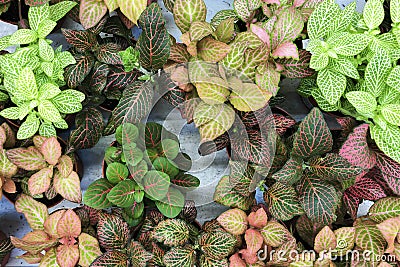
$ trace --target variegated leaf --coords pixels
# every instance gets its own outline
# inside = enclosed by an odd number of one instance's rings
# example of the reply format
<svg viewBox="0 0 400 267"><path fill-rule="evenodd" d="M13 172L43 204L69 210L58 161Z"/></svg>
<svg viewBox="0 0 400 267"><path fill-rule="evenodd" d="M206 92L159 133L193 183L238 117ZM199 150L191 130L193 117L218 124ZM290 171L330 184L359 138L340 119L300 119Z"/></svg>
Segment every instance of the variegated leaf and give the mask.
<svg viewBox="0 0 400 267"><path fill-rule="evenodd" d="M63 244L57 247L56 255L57 261L57 262L60 266L61 267L71 267L75 266L78 262L79 258L79 250L78 245Z"/></svg>
<svg viewBox="0 0 400 267"><path fill-rule="evenodd" d="M131 21L135 24L137 24L137 19L138 21L139 17L146 8L147 4L147 0L137 0L131 1L117 0L118 5L122 13Z"/></svg>
<svg viewBox="0 0 400 267"><path fill-rule="evenodd" d="M80 235L81 231L81 221L77 214L71 209L68 209L63 215L60 219L57 224L57 233L60 238L66 237L69 238L76 238Z"/></svg>
<svg viewBox="0 0 400 267"><path fill-rule="evenodd" d="M224 59L224 58L230 51L230 46L222 42L216 40L211 37L206 37L199 42L197 46L198 48L198 56L205 61L215 63L220 61Z"/></svg>
<svg viewBox="0 0 400 267"><path fill-rule="evenodd" d="M31 195L35 195L43 193L48 190L51 184L51 179L53 176L53 169L49 167L48 168L44 168L39 171L31 176L28 181L28 188Z"/></svg>
<svg viewBox="0 0 400 267"><path fill-rule="evenodd" d="M17 200L15 204L15 208L17 212L20 212L24 214L30 226L33 230L43 230L44 228L44 224L49 215L47 209L47 207L43 204L35 200L31 197L27 195L22 194Z"/></svg>
<svg viewBox="0 0 400 267"><path fill-rule="evenodd" d="M190 1L182 0L175 0L174 9L173 8L174 19L176 24L183 34L184 33L190 30L190 26L193 22L200 21L205 21L206 17L207 9L205 4L203 0L188 0Z"/></svg>
<svg viewBox="0 0 400 267"><path fill-rule="evenodd" d="M80 179L77 173L73 171L66 177L62 176L61 173L57 172L55 173L53 182L55 188L58 193L66 199L70 201L80 203L82 199L82 195L80 185Z"/></svg>
<svg viewBox="0 0 400 267"><path fill-rule="evenodd" d="M83 267L89 267L89 266L96 258L102 254L100 250L99 243L96 238L92 236L85 233L82 233L79 237L79 260L78 264Z"/></svg>
<svg viewBox="0 0 400 267"><path fill-rule="evenodd" d="M248 226L247 217L246 213L239 209L231 209L227 211L218 216L217 220L224 229L228 232L234 235L240 235L244 234L247 229Z"/></svg>
<svg viewBox="0 0 400 267"><path fill-rule="evenodd" d="M370 218L378 223L380 223L388 219L396 217L400 215L400 198L392 197L387 197L376 201L369 211L369 216Z"/></svg>
<svg viewBox="0 0 400 267"><path fill-rule="evenodd" d="M88 0L83 0L80 2L79 19L85 29L88 29L94 27L102 18L107 12L107 6L104 1Z"/></svg>
<svg viewBox="0 0 400 267"><path fill-rule="evenodd" d="M337 245L337 241L336 237L334 233L329 226L325 226L317 235L315 238L314 246L314 250L318 253L322 251L335 249Z"/></svg>
<svg viewBox="0 0 400 267"><path fill-rule="evenodd" d="M264 239L264 242L268 245L274 247L278 247L288 240L289 239L291 235L287 229L283 225L279 223L274 221L269 221L266 226L262 228L260 232Z"/></svg>

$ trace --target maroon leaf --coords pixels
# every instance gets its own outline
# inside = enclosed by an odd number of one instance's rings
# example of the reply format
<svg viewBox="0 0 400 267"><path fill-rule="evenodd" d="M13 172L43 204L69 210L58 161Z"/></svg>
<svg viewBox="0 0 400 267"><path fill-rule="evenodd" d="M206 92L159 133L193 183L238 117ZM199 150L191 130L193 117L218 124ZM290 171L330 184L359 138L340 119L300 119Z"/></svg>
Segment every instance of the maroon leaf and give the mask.
<svg viewBox="0 0 400 267"><path fill-rule="evenodd" d="M357 213L359 204L361 203L361 199L355 196L348 191L346 190L344 193L343 198L343 202L348 211L354 221L357 217Z"/></svg>
<svg viewBox="0 0 400 267"><path fill-rule="evenodd" d="M354 127L356 121L351 117L335 117L336 121L338 122L342 129L341 134L342 137L347 137L349 133L350 134Z"/></svg>
<svg viewBox="0 0 400 267"><path fill-rule="evenodd" d="M70 88L75 88L80 85L87 75L88 75L92 68L94 63L94 59L93 56L89 55L77 54L79 55L74 56L76 60L77 64L70 65L65 68L64 77L67 84Z"/></svg>
<svg viewBox="0 0 400 267"><path fill-rule="evenodd" d="M81 52L86 52L88 49L89 51L96 45L97 45L96 35L89 31L84 31L72 30L63 28L62 30L61 30L67 41L70 44L75 48Z"/></svg>
<svg viewBox="0 0 400 267"><path fill-rule="evenodd" d="M323 225L314 223L305 215L301 215L296 222L296 229L301 238L310 246L313 247L314 245L314 239L317 234L323 227Z"/></svg>
<svg viewBox="0 0 400 267"><path fill-rule="evenodd" d="M203 156L208 155L223 149L225 148L229 145L230 141L228 133L227 132L222 135L211 141L203 142L204 143L200 144L199 151L198 149L200 155Z"/></svg>
<svg viewBox="0 0 400 267"><path fill-rule="evenodd" d="M300 49L298 52L299 52L299 60L291 59L293 58L283 59L278 59L277 62L278 64L282 65L283 69L282 74L288 78L304 78L310 76L314 74L314 70L309 67L310 60L311 58L311 53L305 50Z"/></svg>
<svg viewBox="0 0 400 267"><path fill-rule="evenodd" d="M172 44L170 51L170 55L169 59L178 63L182 63L189 62L190 57L191 57L185 45L183 44L178 43L173 45Z"/></svg>
<svg viewBox="0 0 400 267"><path fill-rule="evenodd" d="M365 169L371 169L375 165L376 161L376 156L374 152L368 147L367 137L369 126L368 124L363 124L353 129L354 130L348 137L341 148L339 154L349 162L353 165Z"/></svg>
<svg viewBox="0 0 400 267"><path fill-rule="evenodd" d="M346 190L347 192L351 194L357 198L362 199L374 201L382 198L386 197L385 191L382 188L379 184L372 179L368 177L364 177L359 181L358 181L352 186Z"/></svg>
<svg viewBox="0 0 400 267"><path fill-rule="evenodd" d="M102 45L101 45L96 52L96 56L99 61L106 64L117 65L121 65L122 61L120 56L117 52L121 51L121 47L118 45L114 43L107 43Z"/></svg>
<svg viewBox="0 0 400 267"><path fill-rule="evenodd" d="M389 187L391 188L396 195L400 195L400 164L388 157L382 153L378 153L377 156L377 167L380 169L384 179Z"/></svg>
<svg viewBox="0 0 400 267"><path fill-rule="evenodd" d="M289 128L293 127L296 123L297 122L293 119L280 114L273 114L275 125L276 130L279 135L283 135Z"/></svg>
<svg viewBox="0 0 400 267"><path fill-rule="evenodd" d="M159 91L162 96L163 100L164 99L170 104L174 107L180 108L179 107L185 102L186 98L186 92L175 85L175 84L167 73L165 73L156 78L157 82L159 85Z"/></svg>
<svg viewBox="0 0 400 267"><path fill-rule="evenodd" d="M95 146L101 137L104 126L102 113L92 107L83 111L77 115L75 122L77 129L73 130L70 135L68 142L68 146L67 151L70 152L81 149L91 148L91 147Z"/></svg>
<svg viewBox="0 0 400 267"><path fill-rule="evenodd" d="M240 117L242 122L246 127L251 128L256 127L254 126L259 126L268 120L269 123L271 121L266 117L270 115L270 108L267 104L265 107L255 111L250 112L236 111Z"/></svg>
<svg viewBox="0 0 400 267"><path fill-rule="evenodd" d="M107 90L116 89L125 89L127 86L135 81L139 75L139 74L135 69L131 72L125 72L123 66L112 66L108 75L107 85L106 86Z"/></svg>
<svg viewBox="0 0 400 267"><path fill-rule="evenodd" d="M312 156L320 155L330 151L333 145L333 141L331 133L323 116L321 111L317 108L313 108L306 118L302 121L296 134L294 139L293 146L292 155L304 158L308 158Z"/></svg>

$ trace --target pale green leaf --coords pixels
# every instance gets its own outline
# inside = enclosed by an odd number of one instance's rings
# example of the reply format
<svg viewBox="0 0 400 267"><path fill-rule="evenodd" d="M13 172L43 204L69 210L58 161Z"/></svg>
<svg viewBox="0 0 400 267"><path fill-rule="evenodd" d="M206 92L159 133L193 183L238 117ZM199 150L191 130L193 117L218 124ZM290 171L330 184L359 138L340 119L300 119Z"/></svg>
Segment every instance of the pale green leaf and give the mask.
<svg viewBox="0 0 400 267"><path fill-rule="evenodd" d="M51 83L46 83L40 87L39 90L38 98L39 100L50 99L61 93L61 91L58 86L55 85Z"/></svg>
<svg viewBox="0 0 400 267"><path fill-rule="evenodd" d="M146 8L147 4L147 0L128 0L130 1L122 0L117 0L118 4L119 7L122 13L131 21L135 24L137 24L138 19L141 14Z"/></svg>
<svg viewBox="0 0 400 267"><path fill-rule="evenodd" d="M62 1L58 3L50 6L50 19L57 22L59 20L65 16L71 9L77 5L77 3L73 1Z"/></svg>
<svg viewBox="0 0 400 267"><path fill-rule="evenodd" d="M42 123L39 128L39 134L42 136L46 137L57 136L56 130L54 126L50 123L47 122L43 123Z"/></svg>
<svg viewBox="0 0 400 267"><path fill-rule="evenodd" d="M10 44L28 44L33 42L37 40L38 36L38 35L34 30L28 29L19 29L11 35L10 40L9 39Z"/></svg>
<svg viewBox="0 0 400 267"><path fill-rule="evenodd" d="M363 13L363 18L366 25L369 29L375 29L379 27L383 20L385 15L383 6L381 0L370 0L366 2Z"/></svg>
<svg viewBox="0 0 400 267"><path fill-rule="evenodd" d="M39 29L37 33L39 38L44 38L52 32L55 27L56 27L57 23L52 20L43 20L39 25Z"/></svg>
<svg viewBox="0 0 400 267"><path fill-rule="evenodd" d="M358 112L364 115L371 117L373 117L374 112L376 109L377 105L376 98L371 94L367 92L359 91L353 91L346 94L346 96L347 100L355 107Z"/></svg>
<svg viewBox="0 0 400 267"><path fill-rule="evenodd" d="M32 100L37 98L38 94L38 90L36 82L34 73L33 72L30 68L23 68L18 77L17 84L18 88L17 89L19 94L23 95L26 100Z"/></svg>
<svg viewBox="0 0 400 267"><path fill-rule="evenodd" d="M312 68L318 71L319 71L326 68L329 62L329 57L326 53L322 52L317 52L313 54L310 61L310 68Z"/></svg>
<svg viewBox="0 0 400 267"><path fill-rule="evenodd" d="M395 66L391 71L386 81L386 84L390 86L392 88L400 92L400 66Z"/></svg>
<svg viewBox="0 0 400 267"><path fill-rule="evenodd" d="M61 120L62 118L59 111L58 110L49 100L44 100L42 101L41 101L38 107L38 111L40 116L45 120L51 122L57 122Z"/></svg>
<svg viewBox="0 0 400 267"><path fill-rule="evenodd" d="M54 67L54 63L52 62L41 62L41 65L40 66L42 71L49 77L53 77Z"/></svg>
<svg viewBox="0 0 400 267"><path fill-rule="evenodd" d="M39 42L39 56L45 61L52 61L54 58L54 51L52 47L43 39L40 39Z"/></svg>
<svg viewBox="0 0 400 267"><path fill-rule="evenodd" d="M325 0L317 6L317 7L311 15L308 21L308 33L311 39L323 38L327 35L332 24L335 20L337 16L337 5L334 0Z"/></svg>
<svg viewBox="0 0 400 267"><path fill-rule="evenodd" d="M175 22L178 27L182 33L189 32L190 26L193 22L200 21L205 21L207 12L206 6L203 0L175 0L174 9L173 13L174 15Z"/></svg>
<svg viewBox="0 0 400 267"><path fill-rule="evenodd" d="M391 0L390 3L390 15L393 23L400 23L400 1L398 0Z"/></svg>
<svg viewBox="0 0 400 267"><path fill-rule="evenodd" d="M330 57L329 66L330 68L344 75L357 80L360 78L359 75L358 71L356 67L348 58L341 56L340 55L337 59L331 58Z"/></svg>
<svg viewBox="0 0 400 267"><path fill-rule="evenodd" d="M400 104L389 104L381 107L381 112L386 121L394 125L400 126Z"/></svg>
<svg viewBox="0 0 400 267"><path fill-rule="evenodd" d="M39 24L43 21L50 18L50 10L49 5L47 2L46 4L38 6L33 6L29 8L28 17L29 21L29 25L32 30L37 31L38 31L39 27Z"/></svg>
<svg viewBox="0 0 400 267"><path fill-rule="evenodd" d="M40 125L40 121L38 117L33 113L31 113L27 118L21 125L17 133L17 138L21 140L29 138L33 136L38 130Z"/></svg>
<svg viewBox="0 0 400 267"><path fill-rule="evenodd" d="M83 95L83 99L84 99L84 95L80 92L75 90L64 90L53 98L52 97L51 101L54 105L61 113L70 114L78 112L82 109L82 105L81 102L83 101L81 96L79 96L79 94Z"/></svg>
<svg viewBox="0 0 400 267"><path fill-rule="evenodd" d="M346 88L346 77L342 74L333 71L329 69L322 69L318 74L317 83L322 93L330 105L335 105L343 94Z"/></svg>
<svg viewBox="0 0 400 267"><path fill-rule="evenodd" d="M0 116L1 116L8 119L15 120L19 119L19 115L20 111L19 107L10 107L5 109L0 112Z"/></svg>
<svg viewBox="0 0 400 267"><path fill-rule="evenodd" d="M369 36L365 34L353 34L345 32L341 32L335 34L330 37L327 41L332 47L333 50L338 54L346 56L353 56L358 54L366 48L371 40Z"/></svg>
<svg viewBox="0 0 400 267"><path fill-rule="evenodd" d="M5 36L0 38L0 50L3 50L10 46L10 40L11 36L9 35Z"/></svg>
<svg viewBox="0 0 400 267"><path fill-rule="evenodd" d="M383 50L379 50L381 51L376 52L374 56L368 64L365 71L365 89L376 97L377 97L381 94L385 87L384 84L391 69L391 61L388 53Z"/></svg>

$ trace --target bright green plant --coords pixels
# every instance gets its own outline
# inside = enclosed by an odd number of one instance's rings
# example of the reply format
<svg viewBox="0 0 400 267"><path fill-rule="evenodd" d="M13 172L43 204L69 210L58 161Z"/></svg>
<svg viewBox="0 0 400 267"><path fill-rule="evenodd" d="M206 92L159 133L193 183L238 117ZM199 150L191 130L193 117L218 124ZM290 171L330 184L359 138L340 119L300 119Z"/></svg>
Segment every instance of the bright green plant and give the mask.
<svg viewBox="0 0 400 267"><path fill-rule="evenodd" d="M31 172L30 177L22 181L22 186L26 194L30 195L36 198L43 198L45 195L48 200L54 198L58 193L64 198L73 202L81 203L81 197L80 180L78 175L73 168L73 161L69 155L62 155L62 149L60 144L56 137L51 137L47 138L40 136L33 137L34 145L28 148L20 147L8 150L6 153L9 160L19 168Z"/></svg>
<svg viewBox="0 0 400 267"><path fill-rule="evenodd" d="M14 53L6 54L1 56L0 70L3 77L3 85L1 89L6 92L15 106L7 108L0 113L3 117L14 120L24 120L17 134L17 139L26 139L33 136L38 131L43 136L56 136L56 128L67 129L68 125L64 119L65 115L75 113L82 109L81 103L85 97L81 92L73 90L61 90L60 86L64 86L64 68L69 65L75 63L75 60L69 52L61 51L61 46L54 50L50 45L52 41L45 38L56 26L58 20L64 16L76 3L65 1L51 6L47 4L30 8L28 16L31 29L19 29L14 34L0 38L0 48L3 49L13 45L18 45Z"/></svg>
<svg viewBox="0 0 400 267"><path fill-rule="evenodd" d="M123 216L132 226L137 224L142 220L144 208L144 197L153 201L159 210L166 216L172 218L177 216L183 208L184 202L184 195L180 190L192 190L199 186L199 180L194 176L184 173L190 161L179 150L179 143L176 136L164 129L161 125L154 123L137 126L127 123L118 127L115 135L117 144L108 148L105 153L106 171L105 177L96 181L89 186L84 197L84 201L88 206L98 209L102 209L114 206L124 208Z"/></svg>
<svg viewBox="0 0 400 267"><path fill-rule="evenodd" d="M72 210L59 210L49 215L47 208L44 204L36 201L31 197L23 194L18 199L15 204L16 210L24 214L32 230L21 239L16 237L11 237L11 241L14 246L26 252L19 257L31 264L35 264L40 263L40 266L51 267L57 266L64 267L74 267L78 265L84 267L88 267L101 253L98 240L94 237L82 231L81 221L77 214Z"/></svg>
<svg viewBox="0 0 400 267"><path fill-rule="evenodd" d="M378 27L383 23L385 13L382 1L376 0L368 1L362 14L355 12L355 3L350 4L343 10L332 0L328 0L320 4L310 17L308 24L308 30L310 41L307 48L312 54L310 66L318 72L316 79L305 79L298 92L306 96L312 96L324 111L339 111L346 115L352 116L369 124L371 136L382 151L396 161L400 163L400 128L400 121L399 112L400 108L399 75L400 69L397 65L397 61L400 57L399 51L400 31L400 6L399 1L390 1L390 15L393 22L391 31L382 34Z"/></svg>

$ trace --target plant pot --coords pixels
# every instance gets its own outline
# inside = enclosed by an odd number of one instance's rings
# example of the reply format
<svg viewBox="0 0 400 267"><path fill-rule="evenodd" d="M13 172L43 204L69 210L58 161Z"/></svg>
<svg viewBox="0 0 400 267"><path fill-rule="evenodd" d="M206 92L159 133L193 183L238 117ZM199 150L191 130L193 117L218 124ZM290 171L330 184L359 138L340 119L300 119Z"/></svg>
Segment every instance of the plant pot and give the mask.
<svg viewBox="0 0 400 267"><path fill-rule="evenodd" d="M0 258L1 261L0 264L1 267L5 267L10 258L11 252L11 251L7 253L3 258L3 259ZM0 231L0 241L1 241L7 238L7 237L4 232Z"/></svg>
<svg viewBox="0 0 400 267"><path fill-rule="evenodd" d="M64 199L61 195L57 194L57 196L50 200L45 197L44 198L36 199L38 201L44 204L49 208L50 208L55 206L64 200ZM84 173L83 170L83 164L80 158L77 154L78 153L74 153L73 166L73 170L78 173L81 181ZM20 183L16 183L17 192L15 193L11 193L3 192L4 197L14 205L18 197L23 191ZM63 150L65 150L67 145L65 141L61 138L57 137L60 143Z"/></svg>

